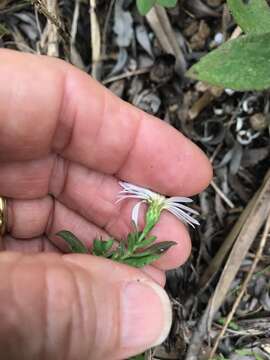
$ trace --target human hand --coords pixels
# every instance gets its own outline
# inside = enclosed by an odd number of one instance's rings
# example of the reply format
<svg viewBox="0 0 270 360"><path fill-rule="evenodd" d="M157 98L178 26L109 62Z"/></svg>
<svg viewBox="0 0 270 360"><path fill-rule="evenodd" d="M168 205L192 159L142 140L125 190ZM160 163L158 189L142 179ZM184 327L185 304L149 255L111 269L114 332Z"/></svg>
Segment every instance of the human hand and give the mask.
<svg viewBox="0 0 270 360"><path fill-rule="evenodd" d="M162 288L165 280L164 270L180 266L187 258L191 248L189 236L185 226L171 215L164 213L154 232L160 241L171 240L178 243L152 266L148 266L142 271L104 259L87 255L69 254L63 255L59 250L63 244L54 234L63 229L70 230L89 246L94 237L111 235L121 239L129 230L132 201L115 204L116 196L119 190L118 179L148 187L163 194L189 196L201 191L210 182L211 168L207 159L198 148L178 132L167 124L148 115L117 98L85 74L60 60L23 54L11 51L0 50L0 196L8 197L8 232L3 238L2 249L7 251L0 253L0 352L2 357L9 360L54 359L96 359L119 360L140 352L164 340L168 333L171 323L170 307L167 295Z"/></svg>

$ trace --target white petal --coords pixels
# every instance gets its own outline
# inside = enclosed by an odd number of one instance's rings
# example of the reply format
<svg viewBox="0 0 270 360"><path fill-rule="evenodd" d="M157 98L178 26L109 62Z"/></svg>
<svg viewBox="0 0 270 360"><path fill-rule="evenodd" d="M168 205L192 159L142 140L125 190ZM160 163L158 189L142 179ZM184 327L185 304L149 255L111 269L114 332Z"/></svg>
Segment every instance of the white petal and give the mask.
<svg viewBox="0 0 270 360"><path fill-rule="evenodd" d="M139 212L141 204L145 201L142 201L138 203L133 207L132 212L132 217L131 215L132 220L135 224L138 229Z"/></svg>
<svg viewBox="0 0 270 360"><path fill-rule="evenodd" d="M176 197L172 197L168 198L168 201L184 203L188 203L193 202L193 200L189 198L185 197L181 197L175 196Z"/></svg>
<svg viewBox="0 0 270 360"><path fill-rule="evenodd" d="M166 209L178 218L178 219L187 223L193 227L194 227L194 223L196 225L199 225L199 222L195 219L183 211L179 209L169 207L171 208Z"/></svg>
<svg viewBox="0 0 270 360"><path fill-rule="evenodd" d="M138 195L120 195L119 197L118 195L116 202L115 202L116 204L122 201L123 200L131 198L143 200L145 200L145 199Z"/></svg>
<svg viewBox="0 0 270 360"><path fill-rule="evenodd" d="M180 204L176 203L173 203L169 204L169 207L173 208L172 207L179 209L182 209L183 210L191 213L195 215L199 215L199 212L187 206ZM167 206L167 203L166 204Z"/></svg>
<svg viewBox="0 0 270 360"><path fill-rule="evenodd" d="M125 194L129 193L130 194L139 195L140 197L141 198L146 200L151 198L156 195L156 193L146 188L145 188L135 185L125 182L121 181L119 182L120 186L124 189L119 192L121 194Z"/></svg>

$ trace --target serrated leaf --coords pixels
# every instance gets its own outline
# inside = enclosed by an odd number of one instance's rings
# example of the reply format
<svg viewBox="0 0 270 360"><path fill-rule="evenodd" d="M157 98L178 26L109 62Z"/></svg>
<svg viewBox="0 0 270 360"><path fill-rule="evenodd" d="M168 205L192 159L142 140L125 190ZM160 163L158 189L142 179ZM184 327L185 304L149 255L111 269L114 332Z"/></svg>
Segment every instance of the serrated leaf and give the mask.
<svg viewBox="0 0 270 360"><path fill-rule="evenodd" d="M88 249L87 248L74 234L69 231L64 230L57 233L56 235L62 238L68 245L70 249L73 253L89 253Z"/></svg>
<svg viewBox="0 0 270 360"><path fill-rule="evenodd" d="M177 0L156 0L157 4L161 5L161 6L170 8L171 7L175 7L177 3Z"/></svg>
<svg viewBox="0 0 270 360"><path fill-rule="evenodd" d="M145 256L137 258L132 257L119 261L121 262L128 265L138 268L140 268L150 264L161 257L161 255L149 255Z"/></svg>
<svg viewBox="0 0 270 360"><path fill-rule="evenodd" d="M156 0L136 0L136 4L139 12L140 12L141 15L146 15L151 9L155 4L156 2Z"/></svg>
<svg viewBox="0 0 270 360"><path fill-rule="evenodd" d="M247 33L255 34L266 33L270 31L270 8L265 0L251 0L247 1L239 0L228 0L227 2L230 9L236 21L243 31Z"/></svg>
<svg viewBox="0 0 270 360"><path fill-rule="evenodd" d="M265 34L249 35L243 36L237 39L229 41L210 53L204 57L187 72L187 75L195 79L207 82L212 85L241 91L256 90L261 90L268 89L270 85L270 33Z"/></svg>

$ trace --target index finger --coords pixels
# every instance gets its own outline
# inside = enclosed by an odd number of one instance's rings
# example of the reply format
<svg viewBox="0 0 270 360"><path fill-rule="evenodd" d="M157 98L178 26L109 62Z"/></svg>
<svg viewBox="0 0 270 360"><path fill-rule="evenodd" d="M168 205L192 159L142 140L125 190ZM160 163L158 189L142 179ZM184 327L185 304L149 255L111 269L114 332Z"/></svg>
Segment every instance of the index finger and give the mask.
<svg viewBox="0 0 270 360"><path fill-rule="evenodd" d="M210 164L201 150L176 130L162 121L148 115L116 97L86 74L60 60L19 53L13 51L1 50L0 55L0 160L31 160L38 159L52 153L57 153L67 159L81 164L87 167L152 189L167 194L183 194L190 195L200 191L208 184L212 174Z"/></svg>

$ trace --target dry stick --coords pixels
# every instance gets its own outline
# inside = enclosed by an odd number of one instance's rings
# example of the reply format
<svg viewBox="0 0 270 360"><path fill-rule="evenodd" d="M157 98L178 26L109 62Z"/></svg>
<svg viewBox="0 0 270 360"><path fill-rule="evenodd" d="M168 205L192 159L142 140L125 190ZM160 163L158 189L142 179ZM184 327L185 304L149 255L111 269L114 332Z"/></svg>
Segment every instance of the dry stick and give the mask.
<svg viewBox="0 0 270 360"><path fill-rule="evenodd" d="M59 34L63 41L64 51L65 51L65 55L69 58L69 51L68 47L70 35L61 20L49 11L42 0L29 0L31 4L33 4L41 14L42 14L48 19L57 27Z"/></svg>
<svg viewBox="0 0 270 360"><path fill-rule="evenodd" d="M102 35L102 49L101 54L102 52L102 57L103 59L106 55L107 41L107 36L109 24L112 13L113 8L115 3L115 0L110 0L109 8L107 13L106 16L104 27Z"/></svg>
<svg viewBox="0 0 270 360"><path fill-rule="evenodd" d="M147 21L154 32L164 52L175 55L176 61L176 68L181 75L183 75L186 69L186 64L184 56L174 34L171 24L165 9L157 5L156 4L146 16Z"/></svg>
<svg viewBox="0 0 270 360"><path fill-rule="evenodd" d="M168 38L171 43L173 50L176 56L176 60L179 72L183 75L186 70L186 61L182 51L179 44L177 40L166 11L164 7L157 5L156 6L156 12L161 24L162 24L165 32Z"/></svg>
<svg viewBox="0 0 270 360"><path fill-rule="evenodd" d="M241 290L233 305L233 306L229 314L226 319L225 323L221 331L216 340L212 350L211 351L210 355L209 360L213 359L213 355L214 356L219 344L229 325L235 313L247 288L248 284L252 277L261 258L267 239L268 234L270 230L270 214L268 214L268 218L266 223L262 237L253 262L251 267L245 280L243 283Z"/></svg>
<svg viewBox="0 0 270 360"><path fill-rule="evenodd" d="M112 77L106 79L102 82L104 86L105 85L106 85L113 82L123 79L128 78L134 76L145 74L150 72L151 69L149 68L145 68L141 69L138 69L133 71L129 71Z"/></svg>
<svg viewBox="0 0 270 360"><path fill-rule="evenodd" d="M75 0L75 4L73 14L71 29L70 44L70 57L71 63L80 69L84 71L85 71L85 67L82 59L78 51L77 50L75 45L78 26L79 17L80 11L80 4L81 0Z"/></svg>
<svg viewBox="0 0 270 360"><path fill-rule="evenodd" d="M75 0L75 4L74 9L72 23L71 29L70 44L73 45L75 44L76 37L77 31L78 23L80 8L80 0Z"/></svg>
<svg viewBox="0 0 270 360"><path fill-rule="evenodd" d="M262 185L241 215L225 242L225 248L223 245L219 251L219 258L215 261L214 266L215 270L219 270L222 268L223 260L235 240L235 242L217 285L214 293L209 301L208 305L193 334L185 360L197 360L201 347L202 342L208 332L211 323L216 312L222 304L234 278L239 270L240 266L248 251L253 241L267 217L270 211L270 169L265 177L264 181Z"/></svg>
<svg viewBox="0 0 270 360"><path fill-rule="evenodd" d="M224 201L231 209L235 208L234 204L232 202L222 191L215 183L214 181L211 181L211 185L216 192Z"/></svg>
<svg viewBox="0 0 270 360"><path fill-rule="evenodd" d="M49 19L48 22L48 41L47 54L48 56L57 57L59 56L58 37L58 33L56 25L54 25ZM57 0L46 0L47 4L47 8L50 13L52 14L57 14L58 9ZM56 19L58 17L55 15Z"/></svg>
<svg viewBox="0 0 270 360"><path fill-rule="evenodd" d="M90 0L90 14L91 34L91 38L92 60L92 70L91 74L95 79L100 80L101 76L101 68L100 70L101 65L100 61L101 55L101 38L99 25L96 14L96 0Z"/></svg>

